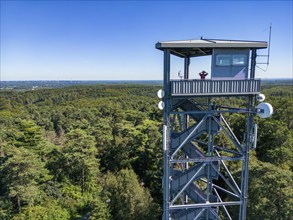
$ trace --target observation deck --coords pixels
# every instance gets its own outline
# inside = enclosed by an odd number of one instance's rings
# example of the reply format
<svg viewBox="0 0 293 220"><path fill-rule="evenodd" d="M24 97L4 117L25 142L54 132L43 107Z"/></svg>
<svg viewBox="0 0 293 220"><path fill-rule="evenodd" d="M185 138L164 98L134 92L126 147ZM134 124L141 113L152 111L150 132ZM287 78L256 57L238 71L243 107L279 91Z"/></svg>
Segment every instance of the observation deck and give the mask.
<svg viewBox="0 0 293 220"><path fill-rule="evenodd" d="M233 96L254 95L260 93L260 87L261 79L253 79L231 80L215 80L211 79L203 80L197 80L183 79L181 80L170 80L171 88L171 96L177 97L186 96L190 97L197 96Z"/></svg>

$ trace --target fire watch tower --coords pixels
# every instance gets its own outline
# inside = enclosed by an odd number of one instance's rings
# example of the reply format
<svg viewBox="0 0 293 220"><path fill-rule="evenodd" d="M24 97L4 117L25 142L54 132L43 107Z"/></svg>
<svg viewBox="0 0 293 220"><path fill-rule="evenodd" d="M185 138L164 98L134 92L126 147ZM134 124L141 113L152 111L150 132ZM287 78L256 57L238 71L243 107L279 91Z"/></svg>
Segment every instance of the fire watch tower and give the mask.
<svg viewBox="0 0 293 220"><path fill-rule="evenodd" d="M267 48L267 42L201 39L199 40L169 41L156 43L156 48L164 52L164 79L163 90L158 91L158 96L163 99L159 104L159 108L164 110L163 140L164 162L164 170L163 183L164 195L163 220L194 220L235 219L235 214L239 220L245 220L247 201L249 153L250 149L256 147L257 125L252 121L255 115L265 118L270 116L273 111L271 104L261 102L257 107L255 101L264 101L264 95L260 94L260 79L255 79L255 73L257 50ZM211 55L211 79L190 79L189 69L191 58ZM244 114L246 122L241 137L237 137L225 118L227 114ZM182 79L170 79L170 60L171 54L184 59L184 73ZM220 104L226 97L234 97L245 101L245 106L240 108ZM231 166L240 168L238 173L232 173L228 170Z"/></svg>

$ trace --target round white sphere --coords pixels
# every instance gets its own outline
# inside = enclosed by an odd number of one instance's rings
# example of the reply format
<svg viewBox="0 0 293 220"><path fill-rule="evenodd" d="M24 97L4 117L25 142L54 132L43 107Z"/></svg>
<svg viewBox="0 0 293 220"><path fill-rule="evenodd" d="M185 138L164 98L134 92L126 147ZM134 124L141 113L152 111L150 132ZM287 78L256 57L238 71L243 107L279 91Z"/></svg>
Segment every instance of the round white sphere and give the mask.
<svg viewBox="0 0 293 220"><path fill-rule="evenodd" d="M265 100L265 95L263 94L258 94L256 97L257 101L262 102Z"/></svg>
<svg viewBox="0 0 293 220"><path fill-rule="evenodd" d="M260 103L257 107L259 109L263 110L263 112L259 112L258 115L261 118L266 118L270 117L273 113L273 108L271 104L264 102Z"/></svg>
<svg viewBox="0 0 293 220"><path fill-rule="evenodd" d="M163 110L165 106L165 103L162 101L161 100L158 104L158 108L161 110Z"/></svg>
<svg viewBox="0 0 293 220"><path fill-rule="evenodd" d="M157 93L157 95L159 98L163 98L165 94L164 90L160 89Z"/></svg>

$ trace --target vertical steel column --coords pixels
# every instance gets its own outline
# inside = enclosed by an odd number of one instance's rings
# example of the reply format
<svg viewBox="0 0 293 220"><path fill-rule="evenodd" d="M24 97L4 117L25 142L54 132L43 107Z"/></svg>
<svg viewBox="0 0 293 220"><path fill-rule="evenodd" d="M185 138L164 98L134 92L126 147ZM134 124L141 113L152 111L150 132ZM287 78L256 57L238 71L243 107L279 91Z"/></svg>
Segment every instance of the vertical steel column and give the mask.
<svg viewBox="0 0 293 220"><path fill-rule="evenodd" d="M208 117L208 144L207 157L211 157L212 155L212 151L213 145L212 147L213 138L212 131L211 133L212 127L212 115L213 113L211 112L213 107L212 106L211 102L211 98L208 98L208 112L209 110ZM210 200L212 192L212 188L211 169L211 163L213 163L209 161L208 163L207 161L208 166L207 173L207 201L211 202L210 201ZM211 207L210 207L206 209L206 220L208 220L210 216L210 213Z"/></svg>
<svg viewBox="0 0 293 220"><path fill-rule="evenodd" d="M249 175L249 158L250 154L251 138L251 133L253 125L253 116L251 112L253 107L253 100L254 96L253 95L249 95L248 100L248 105L247 107L249 111L247 118L247 122L245 138L244 155L244 160L242 165L241 188L242 203L240 207L240 211L239 220L246 220L247 200L248 185ZM256 56L257 56L256 51L256 49L252 49L251 59L250 78L253 79L255 78Z"/></svg>
<svg viewBox="0 0 293 220"><path fill-rule="evenodd" d="M189 79L189 69L190 59L189 57L185 57L184 60L184 78L182 79L187 80ZM188 125L189 118L187 114L184 114L183 117L182 122L181 120L184 129L187 129Z"/></svg>
<svg viewBox="0 0 293 220"><path fill-rule="evenodd" d="M254 79L255 78L255 74L256 60L257 55L256 50L257 49L252 49L251 60L251 65L250 72L251 70L250 75L250 79Z"/></svg>
<svg viewBox="0 0 293 220"><path fill-rule="evenodd" d="M247 199L248 186L249 174L249 158L250 154L251 138L251 133L253 122L253 116L251 112L252 108L253 101L253 97L251 94L249 97L248 109L249 111L247 118L247 122L245 138L244 155L244 160L242 164L242 172L241 191L241 197L242 203L240 207L240 211L239 220L244 220L246 219Z"/></svg>
<svg viewBox="0 0 293 220"><path fill-rule="evenodd" d="M164 52L164 85L165 96L164 96L163 100L165 104L164 113L163 137L164 170L163 179L164 198L163 205L163 220L169 220L170 216L169 210L170 202L169 204L170 198L170 184L169 175L170 171L169 170L170 166L169 165L170 155L169 151L170 147L170 134L169 136L170 130L170 98L171 100L170 91L170 50L166 49Z"/></svg>
<svg viewBox="0 0 293 220"><path fill-rule="evenodd" d="M184 60L184 79L189 79L189 69L190 61L190 57L185 57Z"/></svg>
<svg viewBox="0 0 293 220"><path fill-rule="evenodd" d="M184 79L187 80L189 79L189 69L190 61L190 57L185 57L184 60ZM183 128L182 130L186 130L188 127L189 120L189 116L188 114L184 114L183 117L183 122L182 120ZM184 192L184 196L182 197L186 200L183 202L188 203L188 197ZM185 163L184 168L186 171L189 167L188 161L187 163ZM189 156L185 155L185 159L188 159L188 157Z"/></svg>

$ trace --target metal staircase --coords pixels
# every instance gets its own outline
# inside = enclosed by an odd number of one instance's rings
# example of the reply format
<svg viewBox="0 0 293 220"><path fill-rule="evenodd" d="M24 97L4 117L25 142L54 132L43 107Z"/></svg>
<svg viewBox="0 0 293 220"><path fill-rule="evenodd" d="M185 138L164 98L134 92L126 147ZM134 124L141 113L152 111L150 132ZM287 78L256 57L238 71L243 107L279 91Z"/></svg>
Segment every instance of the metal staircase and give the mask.
<svg viewBox="0 0 293 220"><path fill-rule="evenodd" d="M213 194L208 187L199 187L195 182L201 179L205 179L212 183L213 181L218 179L219 175L220 163L219 161L211 161L207 159L207 154L211 154L211 152L203 152L203 151L194 140L198 137L205 133L211 133L216 134L220 132L220 127L212 117L208 117L203 113L196 114L189 114L189 117L198 122L179 132L171 132L171 154L173 159L182 157L183 155L189 159L199 159L202 161L193 164L192 166L189 165L180 170L175 168L171 169L171 174L172 178L170 181L171 204L179 204L187 200L189 204L196 204L212 202L218 202L217 195ZM190 220L188 219L207 219L203 217L209 215L208 220L215 219L213 213L217 213L218 208L213 208L210 214L205 213L208 211L201 208L177 210L171 212L171 217L174 219ZM185 99L177 102L174 106L177 108L186 112L199 112L204 110L195 102Z"/></svg>

